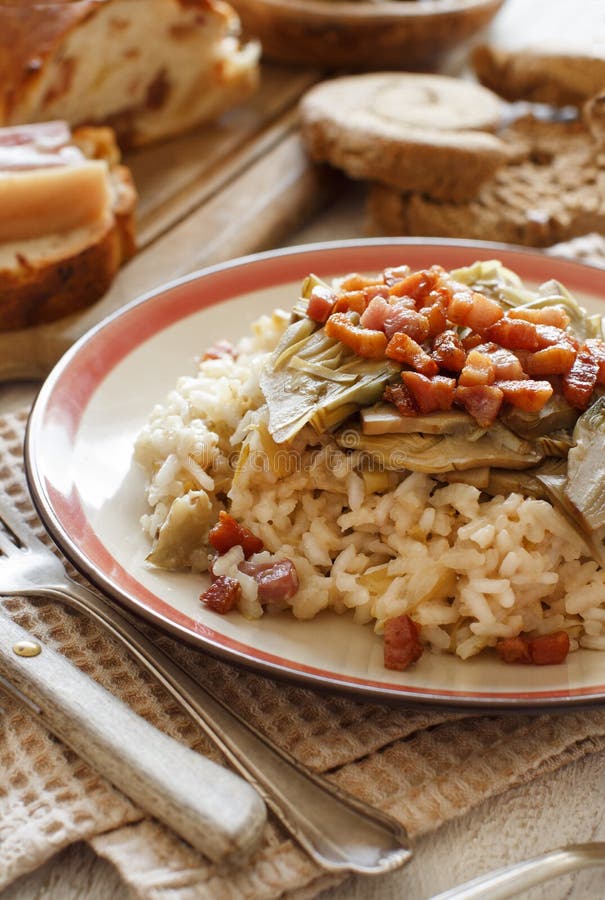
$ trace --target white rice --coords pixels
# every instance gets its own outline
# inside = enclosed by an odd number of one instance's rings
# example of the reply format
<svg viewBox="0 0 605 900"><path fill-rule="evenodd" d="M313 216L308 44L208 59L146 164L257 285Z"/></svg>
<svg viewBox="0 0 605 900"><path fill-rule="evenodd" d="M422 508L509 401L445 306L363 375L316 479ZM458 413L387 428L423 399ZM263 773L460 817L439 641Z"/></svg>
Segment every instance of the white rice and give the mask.
<svg viewBox="0 0 605 900"><path fill-rule="evenodd" d="M284 316L276 315L257 321L252 336L240 342L238 360L226 358L201 362L196 375L182 377L164 403L155 408L136 445L136 458L148 474L149 513L141 522L152 540L181 545L196 509L198 530L207 509L206 529L216 517L218 508L227 506L230 513L262 539L268 552L294 561L301 586L289 603L296 618L312 618L323 609L352 610L355 620L381 631L387 619L407 612L420 626L423 640L435 650L453 652L466 659L503 638L526 632L545 634L565 629L572 645L605 650L605 572L589 558L580 536L552 504L515 493L486 500L477 488L461 483L444 485L421 473L392 473L390 490L372 493L355 467L356 456L343 453L327 436L319 437L307 427L289 451L272 446L258 410L263 404L258 375L284 327ZM220 572L237 577L242 585L241 611L250 618L263 615L253 579L238 572L242 552L236 547L220 561ZM191 551L181 563L203 572L208 564L208 549L193 539ZM236 461L246 432L246 452ZM173 504L185 496L190 504Z"/></svg>

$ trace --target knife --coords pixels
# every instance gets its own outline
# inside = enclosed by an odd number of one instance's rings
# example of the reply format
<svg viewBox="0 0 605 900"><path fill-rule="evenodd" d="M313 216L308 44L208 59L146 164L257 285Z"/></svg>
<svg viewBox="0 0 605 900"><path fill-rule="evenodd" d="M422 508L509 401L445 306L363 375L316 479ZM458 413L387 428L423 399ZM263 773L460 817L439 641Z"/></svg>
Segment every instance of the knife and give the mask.
<svg viewBox="0 0 605 900"><path fill-rule="evenodd" d="M240 777L176 741L154 727L67 660L14 622L0 603L0 687L19 700L54 734L147 813L161 821L199 851L214 861L243 861L257 846L263 832L267 810L257 792Z"/></svg>

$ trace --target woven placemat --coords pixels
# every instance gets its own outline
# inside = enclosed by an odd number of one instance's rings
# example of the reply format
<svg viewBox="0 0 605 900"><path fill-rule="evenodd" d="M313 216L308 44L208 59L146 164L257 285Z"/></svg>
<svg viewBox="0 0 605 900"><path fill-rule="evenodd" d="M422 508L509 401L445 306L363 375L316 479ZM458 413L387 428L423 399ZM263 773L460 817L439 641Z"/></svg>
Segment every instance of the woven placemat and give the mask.
<svg viewBox="0 0 605 900"><path fill-rule="evenodd" d="M203 683L215 689L233 708L311 768L326 773L335 783L402 820L412 837L430 830L492 796L582 756L605 748L605 712L594 710L563 714L478 716L390 706L321 693L240 670L158 635L158 640ZM121 794L48 733L43 725L13 700L3 697L0 725L0 767L4 775L0 789L0 889L72 842L83 839L116 865L125 881L143 898L277 898L307 888L310 897L330 883L273 819L268 823L262 847L244 869L219 870L158 823L146 818ZM13 617L38 637L61 652L152 723L179 740L220 762L220 755L165 692L93 623L57 604L14 598L5 601ZM26 412L0 419L1 478L17 506L44 537L31 507L21 468L21 449Z"/></svg>
<svg viewBox="0 0 605 900"><path fill-rule="evenodd" d="M224 663L154 632L157 641L198 679L218 693L229 705L310 768L326 774L334 783L395 816L405 824L412 838L435 829L487 799L558 768L582 756L605 750L605 711L594 709L563 713L484 715L385 705L283 683ZM220 870L155 821L144 817L140 810L45 730L44 726L15 701L1 695L0 736L0 889L36 868L62 848L78 840L88 841L97 853L112 861L137 896L159 900L312 897L336 879L324 876L271 817L260 848L246 866ZM62 652L92 677L167 734L220 762L222 757L167 693L92 621L57 604L15 597L4 601L13 618L46 643ZM22 470L22 444L27 411L0 418L1 484L42 538L48 540L31 506ZM574 255L591 252L594 260L605 257L602 238L587 237Z"/></svg>

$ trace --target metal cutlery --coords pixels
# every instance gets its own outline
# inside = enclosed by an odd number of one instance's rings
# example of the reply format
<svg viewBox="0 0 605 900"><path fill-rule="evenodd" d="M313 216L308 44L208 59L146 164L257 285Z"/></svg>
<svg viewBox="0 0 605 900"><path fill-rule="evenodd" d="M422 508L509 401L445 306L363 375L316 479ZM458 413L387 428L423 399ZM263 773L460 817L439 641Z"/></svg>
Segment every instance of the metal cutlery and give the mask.
<svg viewBox="0 0 605 900"><path fill-rule="evenodd" d="M154 727L73 665L63 656L37 640L12 620L0 604L0 687L26 704L30 711L41 718L48 728L144 810L166 824L194 847L215 861L245 859L260 841L266 820L266 810L258 794L238 776L179 743Z"/></svg>
<svg viewBox="0 0 605 900"><path fill-rule="evenodd" d="M324 870L377 874L393 870L407 861L411 855L405 828L394 819L341 791L321 777L309 771L241 718L173 661L135 625L134 621L108 599L81 585L69 577L60 559L42 543L15 510L10 497L0 492L0 550L4 555L0 560L0 596L15 595L54 598L91 616L105 627L163 685L222 751L233 767L251 783L293 837Z"/></svg>
<svg viewBox="0 0 605 900"><path fill-rule="evenodd" d="M517 897L519 893L559 876L593 866L605 865L605 843L591 842L572 845L550 851L530 859L494 871L433 897L432 900L506 900Z"/></svg>

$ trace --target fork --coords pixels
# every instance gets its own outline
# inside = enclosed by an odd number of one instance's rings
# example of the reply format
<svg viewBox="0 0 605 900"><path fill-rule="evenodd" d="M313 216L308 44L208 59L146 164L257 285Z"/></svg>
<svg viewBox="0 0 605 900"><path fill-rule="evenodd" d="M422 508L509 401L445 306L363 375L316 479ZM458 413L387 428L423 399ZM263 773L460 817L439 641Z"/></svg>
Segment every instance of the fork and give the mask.
<svg viewBox="0 0 605 900"><path fill-rule="evenodd" d="M239 774L252 784L287 830L321 868L327 871L378 874L391 871L405 863L412 856L404 827L392 817L358 800L307 769L231 710L211 691L197 682L139 629L133 619L111 601L70 578L60 558L42 543L16 510L10 497L0 489L0 596L24 596L56 599L92 617L126 648L131 655L153 675L219 748Z"/></svg>

